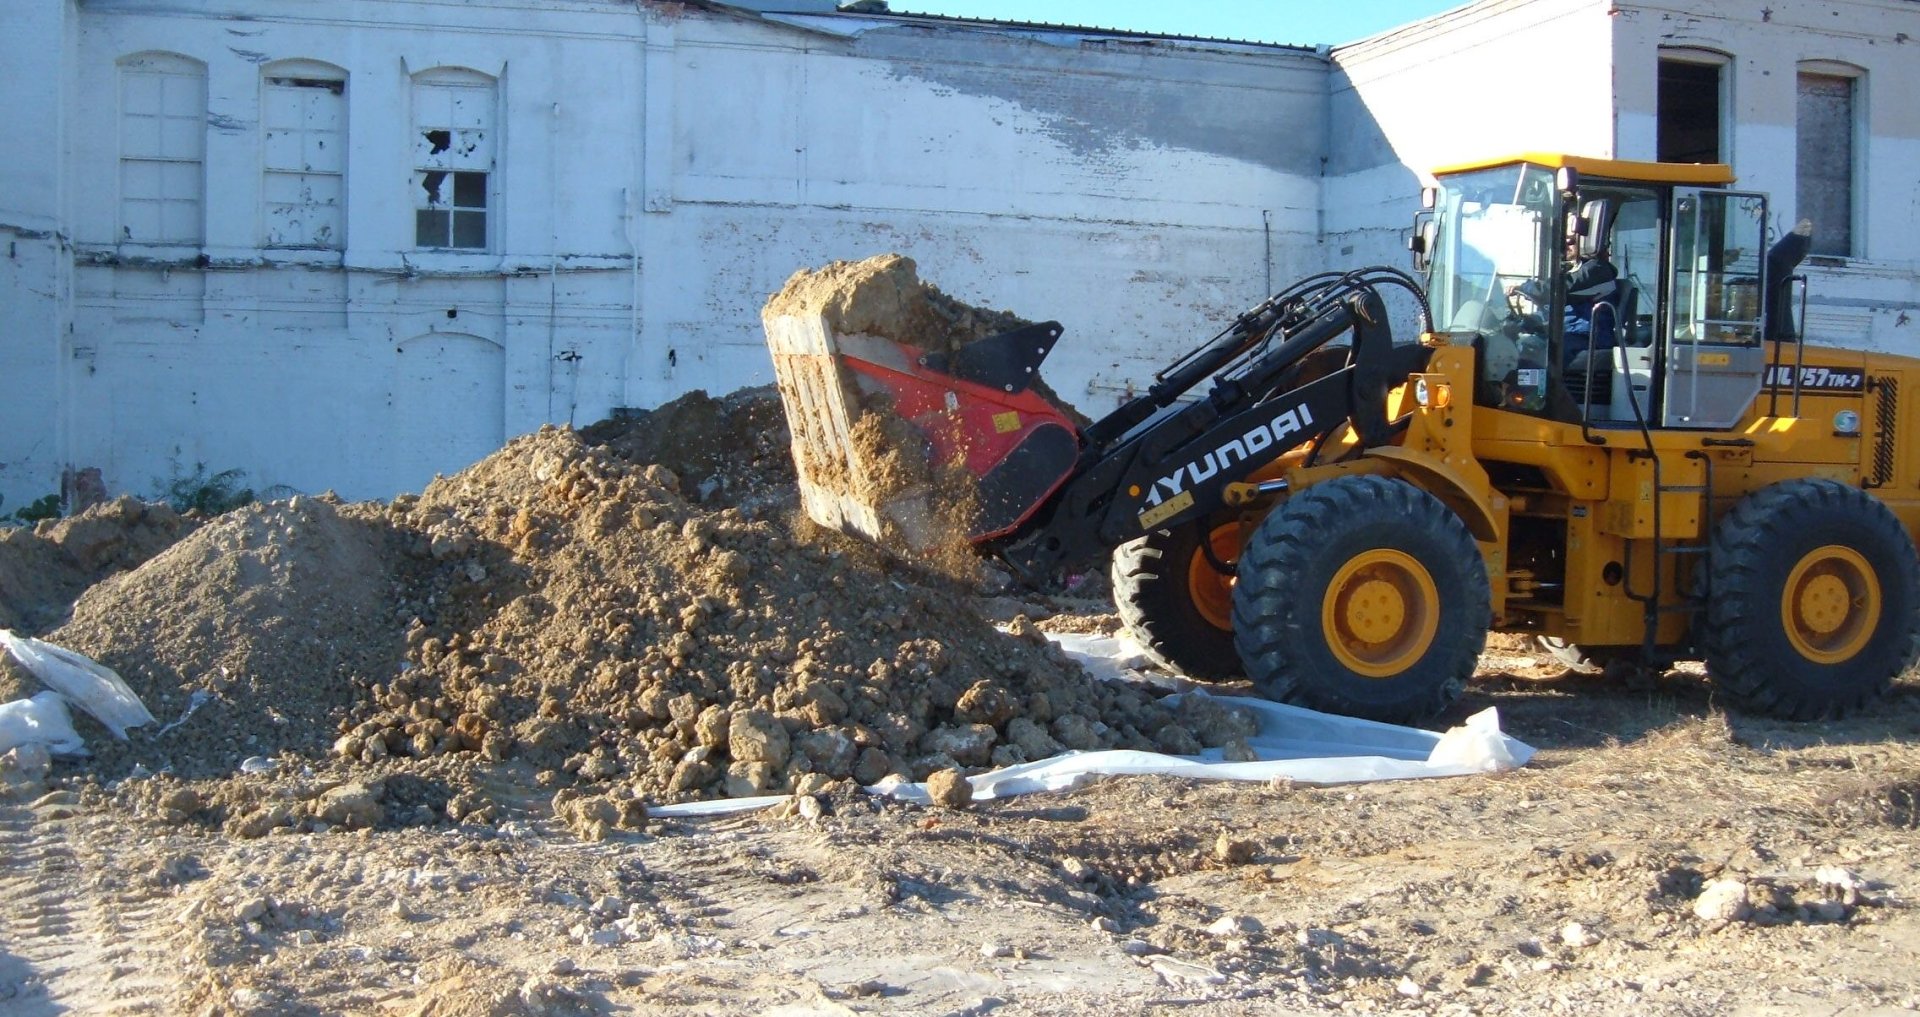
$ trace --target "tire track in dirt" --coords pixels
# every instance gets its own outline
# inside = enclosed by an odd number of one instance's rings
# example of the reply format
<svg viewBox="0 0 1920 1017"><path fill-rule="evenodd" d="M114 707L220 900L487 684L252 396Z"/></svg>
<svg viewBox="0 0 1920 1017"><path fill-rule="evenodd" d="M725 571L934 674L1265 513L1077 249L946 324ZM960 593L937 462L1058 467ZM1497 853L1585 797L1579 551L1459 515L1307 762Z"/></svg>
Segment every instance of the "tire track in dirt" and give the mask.
<svg viewBox="0 0 1920 1017"><path fill-rule="evenodd" d="M164 894L132 885L96 845L116 845L120 840L110 833L89 835L98 823L71 817L68 805L33 808L25 806L0 806L0 899L6 910L0 921L0 1010L28 1017L58 1014L165 1014L182 987L168 978L179 968L177 952L169 942L175 930Z"/></svg>

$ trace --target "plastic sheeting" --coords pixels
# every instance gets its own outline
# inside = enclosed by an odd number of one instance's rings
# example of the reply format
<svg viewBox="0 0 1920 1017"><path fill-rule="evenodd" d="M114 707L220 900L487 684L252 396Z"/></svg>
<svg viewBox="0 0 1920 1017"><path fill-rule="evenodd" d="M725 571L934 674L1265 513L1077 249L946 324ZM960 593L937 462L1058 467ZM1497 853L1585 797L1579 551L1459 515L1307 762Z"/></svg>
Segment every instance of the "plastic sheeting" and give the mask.
<svg viewBox="0 0 1920 1017"><path fill-rule="evenodd" d="M84 743L74 728L66 701L58 692L41 692L33 697L0 704L0 753L22 746L39 746L51 754L72 755L84 752Z"/></svg>
<svg viewBox="0 0 1920 1017"><path fill-rule="evenodd" d="M1194 758L1128 750L1072 752L969 777L976 801L1066 789L1090 777L1155 774L1195 778L1267 782L1281 780L1320 785L1481 774L1524 766L1535 750L1500 731L1496 709L1485 709L1445 734L1324 713L1248 697L1231 697L1232 705L1250 711L1256 719L1256 733L1248 742L1258 761L1226 762L1217 748ZM1095 677L1111 680L1140 680L1133 670L1146 662L1135 647L1122 638L1070 635L1054 639ZM653 810L664 816L717 815L762 808L788 800L786 795L675 804ZM869 791L923 804L930 801L924 783L894 782L868 787ZM1183 679L1165 679L1189 689L1183 695L1208 695Z"/></svg>
<svg viewBox="0 0 1920 1017"><path fill-rule="evenodd" d="M117 738L125 741L126 729L153 722L153 717L138 697L116 673L81 654L31 637L17 636L7 629L0 629L0 647L54 692L4 705L24 709L20 704L40 701L43 696L56 694L65 700L60 707L61 716L66 716L65 703L70 703L94 717ZM58 742L40 739L57 754L72 754L85 750L78 736L74 734L71 739ZM70 720L64 733L72 735Z"/></svg>

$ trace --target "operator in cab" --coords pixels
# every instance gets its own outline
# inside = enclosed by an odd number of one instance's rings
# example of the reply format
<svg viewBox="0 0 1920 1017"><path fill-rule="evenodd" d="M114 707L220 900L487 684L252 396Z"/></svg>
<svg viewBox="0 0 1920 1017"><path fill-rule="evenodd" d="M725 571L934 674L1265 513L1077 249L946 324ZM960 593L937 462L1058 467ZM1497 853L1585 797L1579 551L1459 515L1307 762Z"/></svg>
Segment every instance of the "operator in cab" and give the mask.
<svg viewBox="0 0 1920 1017"><path fill-rule="evenodd" d="M1563 309L1563 362L1571 362L1582 352L1613 347L1617 329L1618 271L1612 264L1604 242L1587 258L1580 258L1578 237L1569 235L1566 248L1565 277L1566 299ZM1539 280L1527 280L1513 290L1539 307L1547 302ZM1596 314L1596 306L1606 304L1607 309Z"/></svg>

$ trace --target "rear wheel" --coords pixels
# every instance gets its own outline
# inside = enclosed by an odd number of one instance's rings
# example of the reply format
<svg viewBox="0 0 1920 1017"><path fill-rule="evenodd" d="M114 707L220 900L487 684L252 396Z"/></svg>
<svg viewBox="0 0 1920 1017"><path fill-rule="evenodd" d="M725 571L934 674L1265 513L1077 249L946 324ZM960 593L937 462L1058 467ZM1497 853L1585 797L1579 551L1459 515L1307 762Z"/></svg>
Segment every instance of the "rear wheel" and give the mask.
<svg viewBox="0 0 1920 1017"><path fill-rule="evenodd" d="M1216 568L1215 560L1231 568L1239 553L1240 531L1237 520L1214 525L1200 522L1174 530L1156 531L1120 547L1113 555L1110 572L1117 611L1123 623L1152 659L1168 669L1196 679L1213 681L1237 678L1244 674L1232 637L1232 575Z"/></svg>
<svg viewBox="0 0 1920 1017"><path fill-rule="evenodd" d="M1289 499L1262 522L1241 558L1234 594L1234 633L1247 673L1268 697L1317 709L1393 723L1436 714L1460 695L1483 649L1491 615L1488 576L1479 548L1459 517L1433 496L1399 480L1358 474L1321 483Z"/></svg>
<svg viewBox="0 0 1920 1017"><path fill-rule="evenodd" d="M1711 547L1710 598L1700 639L1713 681L1743 708L1795 720L1837 716L1860 707L1888 691L1893 679L1913 663L1920 626L1920 560L1906 531L1886 506L1861 490L1828 480L1808 479L1777 483L1742 499L1719 523Z"/></svg>

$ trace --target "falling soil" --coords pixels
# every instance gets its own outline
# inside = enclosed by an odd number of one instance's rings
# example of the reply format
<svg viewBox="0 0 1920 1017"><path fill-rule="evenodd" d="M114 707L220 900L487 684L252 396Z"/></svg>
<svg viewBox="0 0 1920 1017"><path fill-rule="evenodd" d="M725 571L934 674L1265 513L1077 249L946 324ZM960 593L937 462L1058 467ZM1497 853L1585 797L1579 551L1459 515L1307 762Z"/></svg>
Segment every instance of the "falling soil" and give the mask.
<svg viewBox="0 0 1920 1017"><path fill-rule="evenodd" d="M967 465L978 438L954 411L956 389L948 392L946 410L898 409L895 393L837 360L776 352L776 363L788 412L799 424L793 447L801 478L811 491L808 506L822 524L850 528L917 558L932 570L962 577L976 566L970 540L980 529L979 464ZM954 353L971 344L1032 324L1012 313L967 305L919 279L914 261L896 253L795 273L761 311L770 338L803 321L802 334L879 337L910 347L906 355ZM1087 422L1036 374L1028 382L1032 390L1081 427Z"/></svg>

